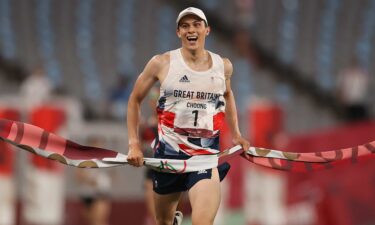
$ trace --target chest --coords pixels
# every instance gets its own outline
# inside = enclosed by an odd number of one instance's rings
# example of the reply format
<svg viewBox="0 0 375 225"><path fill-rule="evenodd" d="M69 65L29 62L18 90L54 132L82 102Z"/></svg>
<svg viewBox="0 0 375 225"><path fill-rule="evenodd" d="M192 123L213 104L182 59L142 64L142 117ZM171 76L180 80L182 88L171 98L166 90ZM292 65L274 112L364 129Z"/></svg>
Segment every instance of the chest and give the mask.
<svg viewBox="0 0 375 225"><path fill-rule="evenodd" d="M193 74L186 70L181 70L181 71L173 74L169 74L166 81L162 87L170 92L178 93L178 96L183 95L192 95L187 98L197 98L198 93L205 92L215 93L219 94L223 94L225 90L225 83L224 76L221 75L212 71L207 73L201 74Z"/></svg>

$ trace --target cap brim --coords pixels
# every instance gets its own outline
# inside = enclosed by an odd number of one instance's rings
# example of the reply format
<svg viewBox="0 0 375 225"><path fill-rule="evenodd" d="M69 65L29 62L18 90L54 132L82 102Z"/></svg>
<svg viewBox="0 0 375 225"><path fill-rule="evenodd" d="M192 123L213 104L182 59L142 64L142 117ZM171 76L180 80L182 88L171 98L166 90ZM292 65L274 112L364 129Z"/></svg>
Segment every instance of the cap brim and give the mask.
<svg viewBox="0 0 375 225"><path fill-rule="evenodd" d="M180 14L176 21L176 25L179 25L180 20L184 17L189 15L193 15L199 18L204 21L207 26L208 24L206 19L201 17L201 16L196 13L192 12L184 12L186 13L182 13L181 16Z"/></svg>

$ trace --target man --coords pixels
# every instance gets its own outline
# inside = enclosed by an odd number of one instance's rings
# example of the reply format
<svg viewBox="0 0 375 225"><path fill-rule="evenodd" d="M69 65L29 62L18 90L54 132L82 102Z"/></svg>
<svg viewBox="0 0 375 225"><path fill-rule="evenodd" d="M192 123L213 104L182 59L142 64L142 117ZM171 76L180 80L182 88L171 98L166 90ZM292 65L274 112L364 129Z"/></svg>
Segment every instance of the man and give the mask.
<svg viewBox="0 0 375 225"><path fill-rule="evenodd" d="M143 166L143 155L138 134L138 129L140 121L140 106L143 99L156 81L160 81L160 94L157 109L159 119L158 130L158 136L155 147L155 158L186 159L194 155L207 154L214 154L219 152L219 129L224 120L224 111L233 136L233 143L242 145L243 149L249 149L249 143L242 137L238 127L236 107L230 83L233 69L230 61L205 49L205 39L210 31L206 17L200 9L190 7L180 12L176 21L177 25L177 35L181 41L182 47L154 57L150 60L138 78L129 99L127 119L129 142L128 162L132 165L138 167ZM172 174L153 172L153 183L157 225L172 225L176 208L182 192L187 190L192 208L192 225L200 224L204 225L213 224L220 202L220 182L225 176L230 167L227 163L212 169L183 174Z"/></svg>

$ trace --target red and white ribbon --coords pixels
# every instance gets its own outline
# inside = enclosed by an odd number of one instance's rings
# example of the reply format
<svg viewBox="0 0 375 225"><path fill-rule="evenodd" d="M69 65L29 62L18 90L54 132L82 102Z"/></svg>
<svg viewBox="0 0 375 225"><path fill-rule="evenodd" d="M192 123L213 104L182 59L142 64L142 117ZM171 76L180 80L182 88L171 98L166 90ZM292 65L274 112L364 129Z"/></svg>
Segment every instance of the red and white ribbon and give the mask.
<svg viewBox="0 0 375 225"><path fill-rule="evenodd" d="M322 152L306 153L287 152L262 148L250 147L247 151L243 152L240 146L235 146L218 154L210 155L202 155L194 156L186 160L148 158L144 158L145 166L162 172L175 173L183 173L196 171L213 168L235 156L239 155L243 156L247 154L250 162L273 169L289 171L305 172L323 169L332 168L334 164L347 163L355 163L363 158L374 157L375 149L375 142L371 142L366 144L350 148ZM49 159L56 160L64 164L84 168L101 168L118 166L128 164L126 155L107 149L81 145L52 133L46 131L36 126L16 121L0 119L0 140L11 144L20 148Z"/></svg>

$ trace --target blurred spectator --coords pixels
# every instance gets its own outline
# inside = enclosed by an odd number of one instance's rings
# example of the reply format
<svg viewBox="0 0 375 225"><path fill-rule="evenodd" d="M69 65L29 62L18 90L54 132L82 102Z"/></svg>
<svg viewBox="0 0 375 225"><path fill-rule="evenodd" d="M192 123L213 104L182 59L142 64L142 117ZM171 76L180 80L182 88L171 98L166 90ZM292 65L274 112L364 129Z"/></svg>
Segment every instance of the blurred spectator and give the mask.
<svg viewBox="0 0 375 225"><path fill-rule="evenodd" d="M51 83L47 76L46 75L44 69L41 67L36 67L32 72L24 81L21 86L20 91L22 98L23 98L25 107L28 112L33 108L34 108L46 102L47 100L50 96L53 88Z"/></svg>
<svg viewBox="0 0 375 225"><path fill-rule="evenodd" d="M349 66L341 71L337 80L337 93L339 98L345 107L345 118L350 121L354 121L363 120L368 118L368 108L366 104L366 98L368 87L369 76L366 70L360 66L358 61L355 57Z"/></svg>
<svg viewBox="0 0 375 225"><path fill-rule="evenodd" d="M251 55L250 46L251 48L250 41L250 36L249 32L245 29L240 29L236 30L233 36L233 41L235 48L236 52L240 58L241 57L246 58L251 57L252 53Z"/></svg>
<svg viewBox="0 0 375 225"><path fill-rule="evenodd" d="M22 217L24 220L25 224L36 225L58 225L63 224L63 217L65 202L65 195L64 174L63 167L57 163L35 155L30 155L31 164L26 166L26 184L24 188ZM37 67L25 80L21 86L20 92L24 103L28 122L44 129L50 132L58 133L60 129L64 126L65 120L65 112L61 108L52 106L47 104L51 97L53 89L52 85L45 73L43 67Z"/></svg>
<svg viewBox="0 0 375 225"><path fill-rule="evenodd" d="M124 120L125 118L126 111L127 107L127 103L131 90L131 81L129 76L123 75L119 75L117 81L115 85L110 91L109 99L110 105L110 112L109 112L111 117L118 120Z"/></svg>
<svg viewBox="0 0 375 225"><path fill-rule="evenodd" d="M236 30L233 36L233 44L235 48L237 55L232 59L234 69L235 77L233 80L233 89L238 93L242 93L237 95L237 107L239 112L240 118L244 115L250 98L253 93L252 84L252 78L251 78L253 70L252 60L253 56L250 43L250 35L248 31L243 29L238 29L240 30Z"/></svg>
<svg viewBox="0 0 375 225"><path fill-rule="evenodd" d="M235 31L233 35L233 39L232 41L234 45L235 49L235 51L237 54L239 58L243 58L247 60L252 66L257 67L260 65L260 62L256 52L253 47L252 38L251 32L247 29L242 27L238 27Z"/></svg>
<svg viewBox="0 0 375 225"><path fill-rule="evenodd" d="M242 27L246 28L250 28L254 23L255 18L253 13L255 2L254 0L235 0L236 12L236 19L238 24Z"/></svg>
<svg viewBox="0 0 375 225"><path fill-rule="evenodd" d="M60 225L64 223L65 201L65 185L64 168L61 164L34 154L28 154L31 164L27 164L21 168L25 170L26 178L25 186L23 186L23 194L22 215L25 222L24 224L35 225ZM65 111L58 107L47 105L41 105L29 111L29 123L30 123L42 128L48 132L59 133L60 129L64 127L65 121ZM52 142L48 141L46 147L46 148Z"/></svg>
<svg viewBox="0 0 375 225"><path fill-rule="evenodd" d="M286 224L286 209L285 205L286 201L287 185L287 180L285 175L272 170L262 168L262 167L253 166L251 167L246 167L245 178L245 210L246 224L251 225L257 224L268 225L282 225ZM253 146L277 149L284 147L287 141L283 131L283 112L280 106L272 101L265 99L261 99L251 104L248 109L248 116L249 132ZM278 146L279 144L284 146Z"/></svg>
<svg viewBox="0 0 375 225"><path fill-rule="evenodd" d="M4 142L0 141L0 225L15 225L16 221L16 191L15 174L15 170L14 166L16 157L15 152L10 145ZM19 120L20 115L16 109L0 106L0 118L2 119Z"/></svg>
<svg viewBox="0 0 375 225"><path fill-rule="evenodd" d="M80 198L83 205L83 215L88 225L108 225L111 211L110 192L111 191L113 170L109 169L104 170L94 169L76 169L76 179L77 179L80 191ZM87 144L94 147L103 147L102 140L98 137L90 137Z"/></svg>
<svg viewBox="0 0 375 225"><path fill-rule="evenodd" d="M0 205L0 225L14 225L15 223L16 207L15 188L15 184L12 176L11 176L7 174L1 174L4 173L0 171ZM4 143L0 143L0 149L1 147L0 154L1 154L1 151L5 149L4 148L6 144ZM0 155L0 163L2 163L1 160L2 160L2 156ZM8 151L8 148L4 150Z"/></svg>

